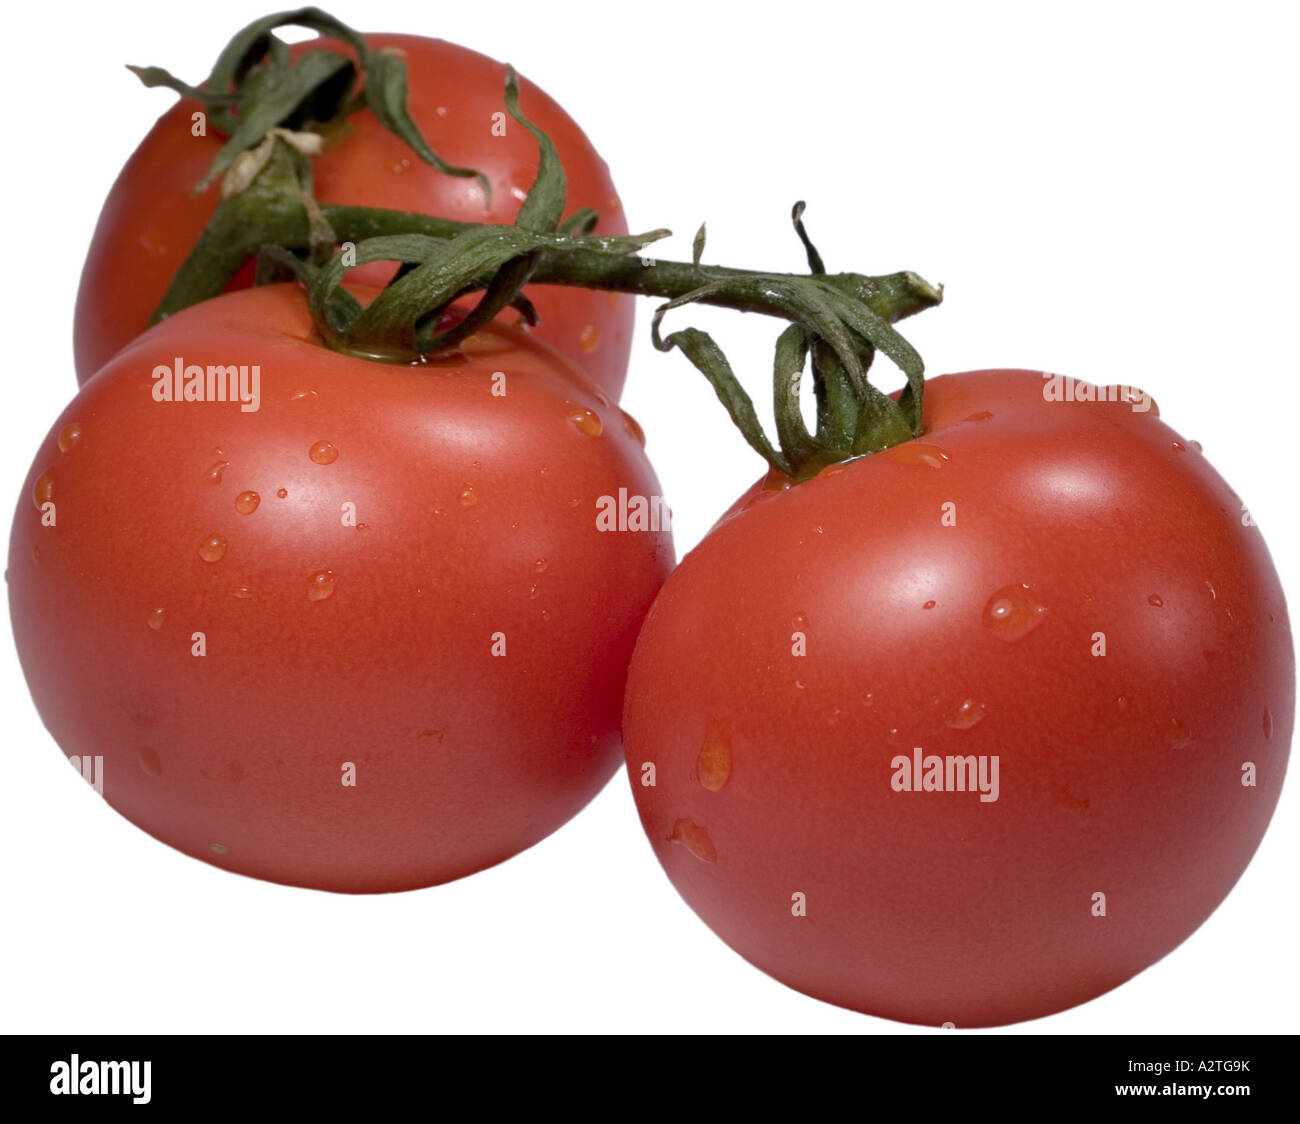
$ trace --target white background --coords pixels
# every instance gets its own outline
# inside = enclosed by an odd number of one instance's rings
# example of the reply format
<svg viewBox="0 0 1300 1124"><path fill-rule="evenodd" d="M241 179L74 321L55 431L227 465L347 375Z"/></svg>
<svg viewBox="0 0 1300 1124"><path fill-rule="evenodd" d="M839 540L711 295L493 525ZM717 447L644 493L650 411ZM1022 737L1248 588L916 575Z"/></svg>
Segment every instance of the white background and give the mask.
<svg viewBox="0 0 1300 1124"><path fill-rule="evenodd" d="M334 0L328 7L359 29L440 35L513 63L567 107L609 162L633 227L671 226L678 234L662 256L688 257L694 229L709 220L709 261L773 269L803 268L786 216L798 197L830 269L913 270L947 286L945 305L906 326L932 372L1020 365L1149 389L1167 421L1204 450L1251 507L1291 593L1300 588L1300 542L1295 527L1297 357L1296 7L1280 4L831 4L579 3L407 4ZM7 638L0 646L6 751L0 782L0 1029L11 1032L478 1031L938 1033L845 1012L793 993L746 964L713 936L673 892L645 842L622 775L570 826L507 864L443 888L378 898L331 895L239 879L163 847L118 816L75 776L40 725ZM7 51L5 345L0 481L13 499L40 438L75 389L69 336L77 272L102 199L121 164L172 95L142 89L120 63L158 63L197 81L233 31L272 6L269 0L206 6L126 1L81 9L76 30L49 5L17 5ZM1175 953L1112 994L1009 1033L1291 1031L1297 998L1295 869L1298 797L1293 779L1255 861L1223 907ZM644 424L684 553L761 469L685 359L651 349L644 302L625 404ZM714 326L755 396L767 401L774 326L756 318L691 313L678 321Z"/></svg>

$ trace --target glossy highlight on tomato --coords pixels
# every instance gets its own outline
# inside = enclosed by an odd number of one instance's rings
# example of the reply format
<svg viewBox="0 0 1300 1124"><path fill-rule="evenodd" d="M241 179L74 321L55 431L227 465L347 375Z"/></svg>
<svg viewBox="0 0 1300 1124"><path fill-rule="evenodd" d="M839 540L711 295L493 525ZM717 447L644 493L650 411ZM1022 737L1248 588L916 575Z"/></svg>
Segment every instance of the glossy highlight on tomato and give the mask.
<svg viewBox="0 0 1300 1124"><path fill-rule="evenodd" d="M797 990L862 1012L925 1025L991 1026L1040 1017L1095 997L1145 969L1185 939L1225 898L1260 843L1282 787L1295 711L1294 655L1286 602L1264 542L1245 506L1199 451L1158 418L1148 399L1086 391L1062 401L1035 371L982 371L928 380L921 437L795 483L774 473L741 498L666 582L642 628L629 676L623 728L630 781L648 838L675 887L716 933L751 962Z"/></svg>
<svg viewBox="0 0 1300 1124"><path fill-rule="evenodd" d="M326 150L312 161L314 193L320 204L359 205L423 213L466 222L512 223L537 171L537 144L522 126L504 118L505 65L461 46L413 35L373 34L364 36L370 47L400 52L407 65L410 113L429 142L450 163L473 167L487 176L493 192L489 208L476 181L446 175L427 165L364 108L331 132ZM192 136L192 115L201 107L183 98L161 117L125 165L106 200L87 255L77 300L74 343L78 379L83 384L117 351L146 328L173 275L200 236L220 197L218 184L197 196L191 194L225 140L214 133ZM626 295L550 285L526 288L542 319L532 332L584 371L607 394L616 400L625 380L633 326L634 298ZM577 124L544 91L521 77L521 103L532 120L552 138L566 172L568 213L590 207L601 215L596 234L627 234L628 226L607 167ZM381 266L354 275L356 282L382 283ZM294 46L290 54L335 44L312 39ZM252 269L245 269L233 283L238 288L252 284Z"/></svg>
<svg viewBox="0 0 1300 1124"><path fill-rule="evenodd" d="M174 848L228 870L295 885L354 892L400 890L448 881L500 861L540 840L581 809L618 767L620 710L626 667L642 617L674 561L669 529L607 534L596 527L601 503L611 496L659 494L634 423L561 357L517 329L494 325L424 367L378 364L324 349L296 286L280 285L229 293L181 312L133 341L82 389L42 442L16 508L9 564L10 607L21 663L44 723L67 755L102 758L103 797L124 816ZM155 400L163 375L197 364L257 371L257 402Z"/></svg>

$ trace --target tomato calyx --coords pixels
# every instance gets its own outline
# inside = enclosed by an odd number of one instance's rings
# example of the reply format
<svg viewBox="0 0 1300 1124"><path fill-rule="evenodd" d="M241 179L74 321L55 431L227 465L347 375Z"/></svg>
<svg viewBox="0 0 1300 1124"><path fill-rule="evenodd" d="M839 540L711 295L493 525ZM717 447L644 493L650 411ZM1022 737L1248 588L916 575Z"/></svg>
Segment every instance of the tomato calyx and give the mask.
<svg viewBox="0 0 1300 1124"><path fill-rule="evenodd" d="M786 278L767 276L758 283L779 314L792 321L776 341L773 375L773 404L778 445L774 446L765 433L752 402L720 349L707 333L690 327L662 336L659 326L666 311L711 297L709 285L670 301L657 309L651 328L655 347L665 351L678 347L709 380L733 421L752 448L765 458L773 471L796 481L809 478L830 464L882 450L920 435L925 371L920 355L891 325L897 321L942 301L942 291L911 272L893 277L903 279L902 290L883 300L877 285L886 279L847 274L827 276L822 258L809 237L802 221L805 205L801 200L792 207L792 222L808 256L810 275ZM897 401L871 384L866 376L877 351L883 352L906 375L907 383ZM810 359L816 405L816 429L809 433L799 398L804 371ZM697 240L696 261L703 249L703 227Z"/></svg>
<svg viewBox="0 0 1300 1124"><path fill-rule="evenodd" d="M475 169L453 166L441 158L428 143L407 108L407 66L397 52L371 48L359 33L320 9L309 7L263 17L239 31L222 51L210 75L197 87L187 84L160 67L127 67L148 87L167 87L202 104L211 124L228 139L194 190L199 193L232 169L241 155L256 149L277 129L320 134L360 109L368 107L383 126L407 144L420 159L446 175L475 178L487 202L492 192L487 178ZM312 48L291 60L287 44L273 34L276 27L302 26L353 50L356 61L334 51Z"/></svg>

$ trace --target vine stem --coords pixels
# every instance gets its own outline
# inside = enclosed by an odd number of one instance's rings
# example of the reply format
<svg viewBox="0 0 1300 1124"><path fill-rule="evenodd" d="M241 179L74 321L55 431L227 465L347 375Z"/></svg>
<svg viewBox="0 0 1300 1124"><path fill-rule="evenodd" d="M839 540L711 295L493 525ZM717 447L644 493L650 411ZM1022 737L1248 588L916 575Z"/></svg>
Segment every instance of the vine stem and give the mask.
<svg viewBox="0 0 1300 1124"><path fill-rule="evenodd" d="M560 252L541 250L529 283L579 287L668 299L679 298L717 282L725 283L699 298L699 302L738 311L790 318L774 287L807 275L758 271L674 261L629 254L619 240L573 234L573 247ZM159 320L191 304L218 295L237 268L263 244L275 244L291 250L310 250L312 234L301 207L291 207L269 214L263 205L254 223L241 214L239 237L223 223L210 229L176 275L153 319ZM417 234L445 240L489 226L408 212L358 206L322 205L319 211L339 242L359 242L372 237ZM941 290L910 270L875 276L852 273L826 274L823 279L849 296L866 303L876 314L893 323L939 304L942 298Z"/></svg>

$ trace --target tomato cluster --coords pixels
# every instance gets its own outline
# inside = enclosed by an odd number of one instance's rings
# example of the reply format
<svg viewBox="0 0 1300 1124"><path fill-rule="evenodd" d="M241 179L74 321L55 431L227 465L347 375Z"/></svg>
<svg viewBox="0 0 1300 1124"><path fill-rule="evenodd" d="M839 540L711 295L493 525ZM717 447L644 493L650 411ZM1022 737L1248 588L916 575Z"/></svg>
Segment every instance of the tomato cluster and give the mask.
<svg viewBox="0 0 1300 1124"><path fill-rule="evenodd" d="M341 346L315 286L324 265L281 255L310 285L258 284L248 263L221 293L148 326L182 260L214 220L216 191L191 196L224 140L191 128L198 101L185 99L160 119L114 184L90 247L77 304L76 353L82 389L44 438L22 491L11 538L8 591L19 656L39 712L65 754L95 761L104 798L137 825L177 849L236 873L347 893L405 890L455 879L515 855L577 814L625 759L650 844L681 895L730 946L790 987L857 1010L921 1024L990 1025L1037 1017L1092 998L1143 969L1186 938L1226 896L1261 841L1283 784L1294 715L1294 656L1285 600L1267 550L1240 498L1140 393L1070 384L1030 371L978 371L925 381L883 313L851 310L850 321L909 372L907 392L867 402L888 441L846 415L857 360L796 323L778 346L778 454L706 335L670 336L702 368L772 470L733 505L675 571L669 517L637 424L617 406L630 347L631 297L570 286L528 285L513 302L536 327L491 319L417 362L381 362ZM315 201L501 224L514 221L553 140L573 208L598 211L600 234L627 234L609 172L576 124L536 87L522 87L536 131L499 123L504 66L443 41L387 35L366 42L407 62L410 116L453 162L482 171L492 190L419 161L380 116L363 107L336 124L312 168ZM840 380L819 385L817 438L779 400L783 353ZM398 268L369 263L336 292L361 309ZM845 291L815 283L817 312L844 308ZM765 302L792 291L770 278L758 286Z"/></svg>

